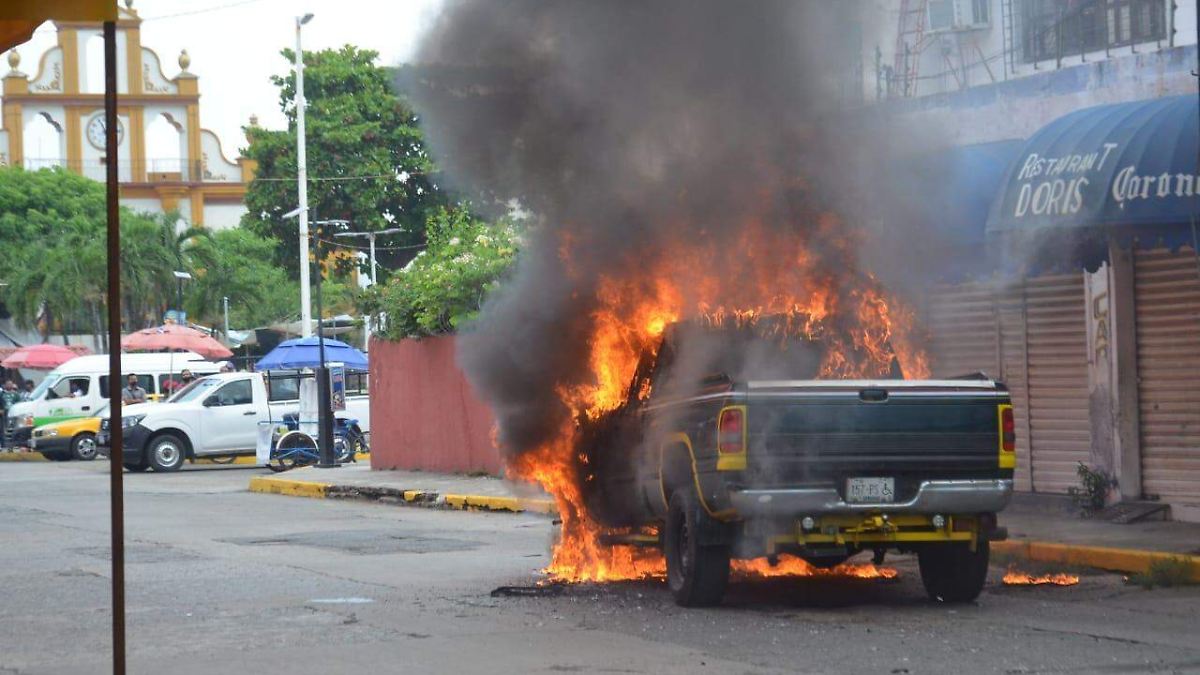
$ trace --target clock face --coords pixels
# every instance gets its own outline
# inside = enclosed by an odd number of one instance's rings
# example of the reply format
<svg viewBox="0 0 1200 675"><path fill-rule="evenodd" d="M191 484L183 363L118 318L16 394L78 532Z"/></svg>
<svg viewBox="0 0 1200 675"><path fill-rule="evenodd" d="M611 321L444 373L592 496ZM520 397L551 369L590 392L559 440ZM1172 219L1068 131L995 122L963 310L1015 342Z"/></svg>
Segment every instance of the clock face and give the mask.
<svg viewBox="0 0 1200 675"><path fill-rule="evenodd" d="M99 150L106 150L106 125L104 113L99 113L92 116L88 121L86 128L86 136L89 143ZM122 144L124 131L123 126L118 116L117 121L117 145Z"/></svg>

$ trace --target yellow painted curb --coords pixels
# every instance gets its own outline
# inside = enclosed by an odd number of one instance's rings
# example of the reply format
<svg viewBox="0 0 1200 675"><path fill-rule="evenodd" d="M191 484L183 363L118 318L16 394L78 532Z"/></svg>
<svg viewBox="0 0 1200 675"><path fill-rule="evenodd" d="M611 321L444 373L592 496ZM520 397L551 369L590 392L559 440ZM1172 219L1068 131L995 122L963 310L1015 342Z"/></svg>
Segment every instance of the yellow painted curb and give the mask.
<svg viewBox="0 0 1200 675"><path fill-rule="evenodd" d="M1174 559L1183 561L1190 566L1192 580L1200 582L1200 556L1154 551L1089 546L1032 541L1005 541L991 543L992 551L1035 561L1076 565L1129 573L1145 573L1154 562Z"/></svg>
<svg viewBox="0 0 1200 675"><path fill-rule="evenodd" d="M41 452L0 452L0 462L42 462L49 461Z"/></svg>
<svg viewBox="0 0 1200 675"><path fill-rule="evenodd" d="M529 499L513 497L448 494L444 496L444 503L451 508L466 510L482 510L495 511L552 513L554 509L554 501L544 499Z"/></svg>
<svg viewBox="0 0 1200 675"><path fill-rule="evenodd" d="M315 498L325 498L329 488L333 487L332 484L310 481L295 480L269 476L256 476L251 478L249 490L253 492Z"/></svg>

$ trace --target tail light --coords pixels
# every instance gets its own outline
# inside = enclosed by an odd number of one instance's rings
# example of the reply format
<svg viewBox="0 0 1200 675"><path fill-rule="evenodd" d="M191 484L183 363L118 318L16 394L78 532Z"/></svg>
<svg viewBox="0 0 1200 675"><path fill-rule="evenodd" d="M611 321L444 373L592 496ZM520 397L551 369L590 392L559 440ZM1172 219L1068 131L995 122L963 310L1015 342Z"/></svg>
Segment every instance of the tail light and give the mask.
<svg viewBox="0 0 1200 675"><path fill-rule="evenodd" d="M1013 410L1012 406L1003 406L1000 411L1001 419L1001 451L1009 453L1015 452L1016 444L1015 424Z"/></svg>
<svg viewBox="0 0 1200 675"><path fill-rule="evenodd" d="M744 407L730 407L722 410L719 417L717 433L718 439L718 449L721 454L737 454L744 453L746 444L746 424Z"/></svg>

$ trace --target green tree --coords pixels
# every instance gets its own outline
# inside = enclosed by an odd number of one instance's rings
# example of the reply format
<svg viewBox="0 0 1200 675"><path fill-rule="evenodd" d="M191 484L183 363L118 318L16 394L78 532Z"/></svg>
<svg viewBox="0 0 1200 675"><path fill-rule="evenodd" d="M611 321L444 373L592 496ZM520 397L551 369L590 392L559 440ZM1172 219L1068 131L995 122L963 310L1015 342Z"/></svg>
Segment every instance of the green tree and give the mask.
<svg viewBox="0 0 1200 675"><path fill-rule="evenodd" d="M430 175L434 168L427 152L414 110L391 88L389 71L376 64L378 53L347 45L340 49L305 53L306 139L310 213L320 219L348 219L356 231L403 227L404 232L388 240L393 244L422 244L424 223L431 211L446 202ZM258 162L258 169L246 195L247 212L242 224L257 234L280 241L275 258L294 279L298 274L298 230L296 221L281 217L298 205L294 90L294 72L271 78L280 91L280 104L290 124L285 132L248 127L249 147L245 155ZM408 260L403 254L385 252L380 258L383 268ZM295 52L284 50L281 55L292 64Z"/></svg>
<svg viewBox="0 0 1200 675"><path fill-rule="evenodd" d="M185 305L190 317L216 325L223 320L222 297L229 297L231 327L242 328L262 326L291 317L297 310L299 302L299 286L287 278L285 271L270 261L279 242L256 235L243 227L216 232L198 239L186 251L194 279L189 285Z"/></svg>
<svg viewBox="0 0 1200 675"><path fill-rule="evenodd" d="M472 215L466 207L438 209L427 222L428 247L380 288L373 288L363 296L362 307L368 313L373 314L385 337L392 339L431 335L454 331L476 315L489 293L496 288L513 264L520 241L516 228L511 222L488 223Z"/></svg>

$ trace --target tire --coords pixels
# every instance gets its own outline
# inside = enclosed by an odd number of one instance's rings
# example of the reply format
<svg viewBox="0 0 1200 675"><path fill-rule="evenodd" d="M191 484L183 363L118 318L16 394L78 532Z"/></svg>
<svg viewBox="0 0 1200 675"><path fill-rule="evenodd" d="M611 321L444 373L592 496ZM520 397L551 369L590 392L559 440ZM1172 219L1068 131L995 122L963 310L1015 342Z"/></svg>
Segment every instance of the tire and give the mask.
<svg viewBox="0 0 1200 675"><path fill-rule="evenodd" d="M974 552L965 544L938 544L929 546L918 551L920 574L927 593L931 599L942 602L959 603L971 602L979 596L986 580L990 554L988 541L979 541Z"/></svg>
<svg viewBox="0 0 1200 675"><path fill-rule="evenodd" d="M334 440L334 453L336 462L340 464L350 463L355 461L353 446L348 438L343 435L335 435Z"/></svg>
<svg viewBox="0 0 1200 675"><path fill-rule="evenodd" d="M317 445L314 439L301 431L289 431L276 440L268 465L272 471L281 472L312 463L316 459Z"/></svg>
<svg viewBox="0 0 1200 675"><path fill-rule="evenodd" d="M42 455L47 459L51 461L58 462L63 462L68 461L72 458L70 454L62 453L52 453L42 452Z"/></svg>
<svg viewBox="0 0 1200 675"><path fill-rule="evenodd" d="M148 463L143 460L138 462L124 462L123 465L128 472L135 473L145 472L146 470L150 468Z"/></svg>
<svg viewBox="0 0 1200 675"><path fill-rule="evenodd" d="M839 555L835 556L821 556L805 557L804 560L813 567L820 569L832 569L844 563L849 559L850 555Z"/></svg>
<svg viewBox="0 0 1200 675"><path fill-rule="evenodd" d="M70 447L71 456L75 459L81 461L94 461L97 455L97 448L95 434L88 432L84 432L76 435L72 440Z"/></svg>
<svg viewBox="0 0 1200 675"><path fill-rule="evenodd" d="M186 458L186 446L182 440L173 434L168 433L154 437L149 444L146 451L146 460L151 468L156 472L175 472L181 468Z"/></svg>
<svg viewBox="0 0 1200 675"><path fill-rule="evenodd" d="M709 516L702 511L694 496L685 489L674 491L670 499L664 533L663 549L667 562L667 583L677 604L686 607L702 607L719 605L722 599L729 579L731 548L727 545L702 545L695 534L711 524Z"/></svg>

